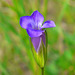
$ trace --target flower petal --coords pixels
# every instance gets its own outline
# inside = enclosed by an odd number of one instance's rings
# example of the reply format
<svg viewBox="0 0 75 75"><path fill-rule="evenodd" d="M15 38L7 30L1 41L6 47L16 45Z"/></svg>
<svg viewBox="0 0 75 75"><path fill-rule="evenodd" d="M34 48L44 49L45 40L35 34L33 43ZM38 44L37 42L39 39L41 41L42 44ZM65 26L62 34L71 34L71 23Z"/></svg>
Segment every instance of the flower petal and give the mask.
<svg viewBox="0 0 75 75"><path fill-rule="evenodd" d="M37 37L43 34L41 33L45 31L43 30L37 30L31 29L27 29L27 32L30 37Z"/></svg>
<svg viewBox="0 0 75 75"><path fill-rule="evenodd" d="M48 28L55 27L56 26L54 22L52 21L46 21L45 23L44 21L43 27L42 25L41 29L44 28Z"/></svg>
<svg viewBox="0 0 75 75"><path fill-rule="evenodd" d="M33 12L32 15L31 15L35 23L35 28L37 28L37 29L42 26L42 24L44 20L44 19L43 15L36 10L36 11Z"/></svg>
<svg viewBox="0 0 75 75"><path fill-rule="evenodd" d="M41 36L44 44L46 47L46 36L44 32L43 32Z"/></svg>
<svg viewBox="0 0 75 75"><path fill-rule="evenodd" d="M34 24L33 20L31 16L22 16L24 17L20 17L20 24L22 28L27 29L28 28L32 28L33 23Z"/></svg>
<svg viewBox="0 0 75 75"><path fill-rule="evenodd" d="M40 36L38 37L32 37L31 40L34 47L36 51L37 53L40 47L41 41L41 37Z"/></svg>

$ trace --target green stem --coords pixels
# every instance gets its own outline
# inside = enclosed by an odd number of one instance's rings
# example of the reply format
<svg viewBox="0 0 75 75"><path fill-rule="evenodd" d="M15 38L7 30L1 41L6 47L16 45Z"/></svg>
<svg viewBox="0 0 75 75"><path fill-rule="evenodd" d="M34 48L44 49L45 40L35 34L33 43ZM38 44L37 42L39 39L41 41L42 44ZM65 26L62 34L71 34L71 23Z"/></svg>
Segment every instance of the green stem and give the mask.
<svg viewBox="0 0 75 75"><path fill-rule="evenodd" d="M45 67L41 68L42 72L42 74L40 75L44 75L44 68Z"/></svg>

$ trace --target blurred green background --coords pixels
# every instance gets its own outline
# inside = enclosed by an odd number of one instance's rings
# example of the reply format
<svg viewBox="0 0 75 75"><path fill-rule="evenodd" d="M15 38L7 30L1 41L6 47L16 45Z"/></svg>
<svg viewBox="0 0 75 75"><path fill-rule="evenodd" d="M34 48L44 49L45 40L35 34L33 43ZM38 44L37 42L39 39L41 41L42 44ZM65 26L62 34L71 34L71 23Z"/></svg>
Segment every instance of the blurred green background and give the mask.
<svg viewBox="0 0 75 75"><path fill-rule="evenodd" d="M55 28L51 28L47 29L48 37L48 48L47 53L48 51L47 63L45 67L45 75L75 75L75 0L0 0L0 75L41 75L41 70L36 63L33 57L30 47L29 38L26 32L26 30L20 27L19 22L21 16L31 15L32 12L36 10L37 10L41 13L42 13L46 21L47 20L52 20L55 22L56 26Z"/></svg>

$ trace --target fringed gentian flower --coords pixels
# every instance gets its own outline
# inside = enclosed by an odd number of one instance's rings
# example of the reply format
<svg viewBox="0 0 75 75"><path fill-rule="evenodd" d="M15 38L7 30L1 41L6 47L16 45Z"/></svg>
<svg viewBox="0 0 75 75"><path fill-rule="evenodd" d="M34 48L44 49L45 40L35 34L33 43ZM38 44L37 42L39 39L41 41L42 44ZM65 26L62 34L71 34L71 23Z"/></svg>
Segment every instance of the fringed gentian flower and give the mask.
<svg viewBox="0 0 75 75"><path fill-rule="evenodd" d="M22 28L26 29L27 32L30 38L31 48L35 59L38 64L41 68L43 68L46 62L47 56L47 39L46 32L45 28L50 28L55 27L55 23L52 21L47 21L43 23L44 19L43 15L37 11L34 11L31 16L24 16L20 18L20 24Z"/></svg>

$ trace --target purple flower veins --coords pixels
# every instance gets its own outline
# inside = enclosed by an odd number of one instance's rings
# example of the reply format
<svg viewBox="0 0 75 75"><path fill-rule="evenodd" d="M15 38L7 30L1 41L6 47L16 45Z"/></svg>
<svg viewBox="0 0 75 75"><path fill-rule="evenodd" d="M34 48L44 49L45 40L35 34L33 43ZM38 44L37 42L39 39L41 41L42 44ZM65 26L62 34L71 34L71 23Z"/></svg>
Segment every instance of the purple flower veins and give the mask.
<svg viewBox="0 0 75 75"><path fill-rule="evenodd" d="M20 17L20 24L22 28L26 29L28 34L31 38L31 40L36 51L37 53L40 47L41 42L41 38L42 39L45 46L45 40L46 42L45 36L45 32L44 34L45 30L42 29L44 28L48 28L55 27L56 26L54 22L52 21L47 21L43 23L44 19L43 15L36 10L36 11L33 12L31 16L26 16Z"/></svg>

